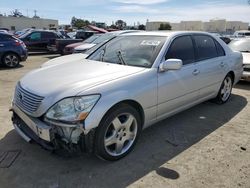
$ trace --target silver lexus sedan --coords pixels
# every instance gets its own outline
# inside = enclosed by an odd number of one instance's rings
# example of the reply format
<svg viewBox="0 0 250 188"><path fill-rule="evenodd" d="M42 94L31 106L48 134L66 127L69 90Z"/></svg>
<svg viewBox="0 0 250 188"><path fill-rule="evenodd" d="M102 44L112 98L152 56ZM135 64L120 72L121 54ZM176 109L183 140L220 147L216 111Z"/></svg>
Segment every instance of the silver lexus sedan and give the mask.
<svg viewBox="0 0 250 188"><path fill-rule="evenodd" d="M117 160L127 155L134 147L142 130L159 121L202 102L212 99L219 104L227 102L230 96L233 85L237 83L243 73L242 62L242 55L238 52L234 52L220 39L207 33L201 32L141 32L122 35L104 44L90 54L85 58L73 55L62 58L54 59L52 64L32 71L26 75L17 83L12 104L13 118L13 124L17 132L27 141L33 140L48 150L57 150L63 148L69 151L82 151L91 152L106 160Z"/></svg>

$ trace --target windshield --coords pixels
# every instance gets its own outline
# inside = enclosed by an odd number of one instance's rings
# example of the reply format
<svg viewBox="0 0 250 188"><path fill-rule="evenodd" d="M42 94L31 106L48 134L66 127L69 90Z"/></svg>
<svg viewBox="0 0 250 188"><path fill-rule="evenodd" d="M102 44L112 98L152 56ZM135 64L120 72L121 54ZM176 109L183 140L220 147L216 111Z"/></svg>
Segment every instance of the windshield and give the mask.
<svg viewBox="0 0 250 188"><path fill-rule="evenodd" d="M250 40L234 40L230 42L229 45L230 48L235 51L246 52L250 52Z"/></svg>
<svg viewBox="0 0 250 188"><path fill-rule="evenodd" d="M111 63L127 65L132 66L147 67L151 67L155 60L167 37L153 36L119 36L103 45L87 58L91 60L100 61Z"/></svg>
<svg viewBox="0 0 250 188"><path fill-rule="evenodd" d="M97 39L97 38L101 36L100 34L95 34L85 40L83 41L86 43L91 43Z"/></svg>
<svg viewBox="0 0 250 188"><path fill-rule="evenodd" d="M96 39L97 40L93 41L94 44L98 44L103 42L107 40L109 40L115 36L113 33L106 33L104 34Z"/></svg>

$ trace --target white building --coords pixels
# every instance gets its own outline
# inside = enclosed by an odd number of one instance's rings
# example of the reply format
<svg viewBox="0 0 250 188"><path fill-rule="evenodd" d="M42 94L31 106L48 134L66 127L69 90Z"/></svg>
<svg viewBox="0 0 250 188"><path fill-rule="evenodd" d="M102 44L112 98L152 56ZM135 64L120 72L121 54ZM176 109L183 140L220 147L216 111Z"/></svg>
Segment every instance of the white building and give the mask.
<svg viewBox="0 0 250 188"><path fill-rule="evenodd" d="M204 22L203 25L203 31L212 32L225 32L226 30L226 25L227 21L224 19L218 19L214 20L210 20L209 22Z"/></svg>
<svg viewBox="0 0 250 188"><path fill-rule="evenodd" d="M43 29L58 28L58 20L49 19L37 18L20 17L4 16L0 16L0 28L8 28L9 30L16 31L21 30L27 28Z"/></svg>
<svg viewBox="0 0 250 188"><path fill-rule="evenodd" d="M226 24L226 32L231 33L231 34L238 30L248 30L249 24L249 23L238 21L228 21Z"/></svg>
<svg viewBox="0 0 250 188"><path fill-rule="evenodd" d="M179 30L192 31L199 31L203 29L203 25L202 21L181 21L180 24L179 28L181 29Z"/></svg>
<svg viewBox="0 0 250 188"><path fill-rule="evenodd" d="M154 21L152 22L146 22L146 30L148 31L152 31L159 30L159 28L161 24L166 24L170 22L162 22L158 21Z"/></svg>
<svg viewBox="0 0 250 188"><path fill-rule="evenodd" d="M249 23L238 21L227 21L224 19L213 19L208 22L196 21L182 21L179 23L170 23L172 30L176 31L180 30L199 31L215 32L222 33L231 34L238 30L248 30L249 24ZM161 22L157 21L159 22L147 22L146 26L146 30L152 31L153 30L158 30L160 26L161 23L169 23L167 22Z"/></svg>

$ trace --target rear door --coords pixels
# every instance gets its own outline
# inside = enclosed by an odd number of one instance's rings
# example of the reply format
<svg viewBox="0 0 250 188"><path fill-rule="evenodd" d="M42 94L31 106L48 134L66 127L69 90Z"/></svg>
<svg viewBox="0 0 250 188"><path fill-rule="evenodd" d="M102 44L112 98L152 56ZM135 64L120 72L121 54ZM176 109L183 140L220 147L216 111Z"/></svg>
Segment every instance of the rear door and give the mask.
<svg viewBox="0 0 250 188"><path fill-rule="evenodd" d="M56 35L55 33L51 32L42 32L42 46L43 50L48 50L47 46L50 45L55 45Z"/></svg>
<svg viewBox="0 0 250 188"><path fill-rule="evenodd" d="M199 98L206 98L211 96L217 94L217 93L222 82L225 76L225 72L227 64L225 61L225 54L224 50L218 42L210 36L206 35L193 35L193 37L196 47L196 60L197 68L200 72L200 78L199 76L200 81L199 88L200 89L199 94Z"/></svg>
<svg viewBox="0 0 250 188"><path fill-rule="evenodd" d="M181 59L183 62L183 67L179 70L171 70L163 72L158 72L158 109L157 114L158 118L161 118L189 106L196 102L198 96L199 76L197 68L195 61L195 54L193 41L190 35L184 35L186 36L181 36L174 39L171 44L165 56L165 60L174 58L177 59Z"/></svg>

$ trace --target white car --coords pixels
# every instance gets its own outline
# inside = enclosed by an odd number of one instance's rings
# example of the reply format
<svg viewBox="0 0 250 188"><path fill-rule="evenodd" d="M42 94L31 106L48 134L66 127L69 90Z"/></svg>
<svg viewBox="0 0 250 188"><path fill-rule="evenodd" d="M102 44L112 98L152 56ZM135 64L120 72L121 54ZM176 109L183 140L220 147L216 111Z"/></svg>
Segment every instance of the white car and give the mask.
<svg viewBox="0 0 250 188"><path fill-rule="evenodd" d="M127 155L134 147L142 130L170 116L202 102L212 99L219 104L225 103L229 100L233 85L237 83L241 77L243 69L242 64L242 56L240 52L234 52L221 40L205 32L138 32L121 35L102 45L85 58L72 60L71 56L63 57L54 61L54 65L46 66L32 71L26 75L17 83L12 104L13 115L12 120L16 131L27 141L33 140L46 149L53 150L63 148L71 152L84 150L93 153L106 160L117 160ZM58 65L56 61L63 62Z"/></svg>
<svg viewBox="0 0 250 188"><path fill-rule="evenodd" d="M241 39L236 39L232 40L229 44L229 46L232 50L241 52L243 56L243 70L242 79L248 81L250 81L250 38L239 38Z"/></svg>

